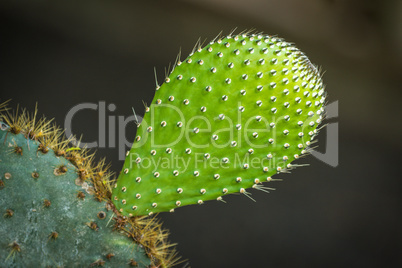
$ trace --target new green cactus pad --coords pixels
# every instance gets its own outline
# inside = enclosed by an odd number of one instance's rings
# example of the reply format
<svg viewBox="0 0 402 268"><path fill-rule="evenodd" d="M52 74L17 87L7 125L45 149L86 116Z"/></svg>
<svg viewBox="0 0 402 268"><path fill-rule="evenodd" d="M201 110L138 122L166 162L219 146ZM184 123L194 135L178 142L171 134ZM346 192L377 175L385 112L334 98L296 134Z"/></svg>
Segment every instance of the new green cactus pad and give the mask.
<svg viewBox="0 0 402 268"><path fill-rule="evenodd" d="M127 154L124 166L114 187L112 200L119 211L126 216L151 215L158 212L171 211L179 207L192 204L201 204L208 200L222 200L226 194L237 193L248 195L247 188L267 189L262 183L271 181L274 175L294 168L292 161L307 153L310 144L317 132L317 128L323 118L325 94L321 76L318 70L301 51L292 44L279 38L261 34L239 34L216 39L204 47L198 46L182 63L179 59L174 68L161 86L156 88L156 94L139 127L132 148Z"/></svg>
<svg viewBox="0 0 402 268"><path fill-rule="evenodd" d="M70 139L61 139L63 133L44 118L38 119L25 111L19 114L4 111L0 115L0 131L0 267L89 267L93 266L116 267L170 267L175 263L174 251L169 250L170 245L166 242L167 233L154 218L142 217L128 219L115 214L115 209L110 199L111 191L109 179L111 175L103 160L96 163L93 155L84 150L69 146Z"/></svg>

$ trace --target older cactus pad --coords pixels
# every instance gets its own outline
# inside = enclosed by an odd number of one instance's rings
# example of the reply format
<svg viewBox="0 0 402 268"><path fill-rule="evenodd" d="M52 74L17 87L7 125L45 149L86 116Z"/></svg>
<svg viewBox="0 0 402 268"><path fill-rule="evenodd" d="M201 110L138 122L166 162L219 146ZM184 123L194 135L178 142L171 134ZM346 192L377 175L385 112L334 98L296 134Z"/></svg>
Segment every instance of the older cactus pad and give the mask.
<svg viewBox="0 0 402 268"><path fill-rule="evenodd" d="M252 187L263 190L262 182L270 181L272 176L292 167L291 162L306 153L306 149L317 132L317 126L321 122L325 97L323 84L317 68L309 62L306 56L290 43L278 38L264 35L241 34L234 36L229 36L210 43L203 48L199 47L183 62L179 61L163 85L158 87L152 104L146 108L146 114L138 130L132 149L128 153L124 166L113 191L115 205L123 214L132 216L172 210L181 206L193 204L201 204L205 201L215 199L222 200L222 196L232 193L247 193L246 189Z"/></svg>
<svg viewBox="0 0 402 268"><path fill-rule="evenodd" d="M53 151L42 152L37 141L26 139L23 134L14 135L6 130L0 130L0 172L1 176L0 197L1 214L0 219L0 267L85 267L102 265L106 267L126 267L131 261L135 261L139 267L147 267L151 262L143 249L131 239L114 228L113 212L110 205L105 202L96 201L93 195L93 187L86 183L81 186L76 185L78 175L76 167L63 157L56 157Z"/></svg>
<svg viewBox="0 0 402 268"><path fill-rule="evenodd" d="M112 174L104 160L94 162L94 155L85 149L69 148L69 144L74 138L65 139L61 130L55 125L50 125L50 121L44 118L36 118L36 111L32 114L23 109L11 111L5 104L0 103L0 206L2 210L0 217L0 267L87 267L91 266L122 267L132 266L143 267L172 267L178 262L175 251L167 241L168 232L162 229L160 222L153 217L141 217L129 218L114 214L116 210L110 199L111 195L110 178Z"/></svg>

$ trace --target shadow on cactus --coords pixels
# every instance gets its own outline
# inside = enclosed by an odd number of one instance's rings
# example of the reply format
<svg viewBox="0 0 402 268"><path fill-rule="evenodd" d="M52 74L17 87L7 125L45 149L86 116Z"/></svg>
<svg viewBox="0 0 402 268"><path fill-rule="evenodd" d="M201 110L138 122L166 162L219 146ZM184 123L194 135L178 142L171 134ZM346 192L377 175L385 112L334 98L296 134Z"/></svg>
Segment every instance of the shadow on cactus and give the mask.
<svg viewBox="0 0 402 268"><path fill-rule="evenodd" d="M224 201L224 196L233 193L240 193L252 198L247 189L253 188L267 192L274 175L298 167L293 161L307 154L324 116L325 93L320 72L294 45L276 37L248 32L215 39L204 47L197 43L192 53L182 62L179 56L174 67L161 86L157 86L155 96L138 128L136 138L116 181L103 160L96 164L93 155L85 149L69 147L70 139L62 139L63 133L58 127L25 111L19 114L3 110L2 117L0 161L1 181L0 205L4 209L0 230L4 239L0 242L0 256L10 268L23 266L28 263L44 266L83 265L121 267L128 265L170 267L179 261L167 240L167 233L152 215L160 212L171 211L184 205L201 204L209 200Z"/></svg>

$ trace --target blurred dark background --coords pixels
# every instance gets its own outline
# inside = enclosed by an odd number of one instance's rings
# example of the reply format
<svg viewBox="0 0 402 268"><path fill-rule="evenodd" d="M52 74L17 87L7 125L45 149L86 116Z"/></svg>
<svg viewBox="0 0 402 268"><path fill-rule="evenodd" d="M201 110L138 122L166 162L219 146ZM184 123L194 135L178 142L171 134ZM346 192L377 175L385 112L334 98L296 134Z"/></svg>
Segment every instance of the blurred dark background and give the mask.
<svg viewBox="0 0 402 268"><path fill-rule="evenodd" d="M298 162L311 164L290 173L278 175L284 181L271 183L277 190L269 194L252 190L256 203L243 196L232 196L227 198L228 203L210 202L202 206L191 206L178 209L174 214L162 213L160 217L171 232L170 241L177 243L179 252L194 267L397 267L402 265L402 183L399 168L402 145L401 117L402 53L402 1L394 0L355 1L347 0L285 0L121 1L19 1L1 0L0 7L0 100L12 99L11 106L19 105L33 110L37 101L40 114L44 114L63 126L66 113L77 104L104 102L117 105L115 111L107 111L107 117L131 116L133 106L138 114L143 115L143 102L150 103L155 89L154 66L157 71L159 81L163 80L165 67L173 63L180 47L184 58L189 54L198 38L210 40L221 31L226 34L237 27L238 31L253 28L271 34L276 34L294 43L326 72L324 78L329 93L328 102L339 101L339 117L328 122L339 122L339 166L334 168L312 157ZM83 141L95 141L99 135L97 111L84 110L73 119L73 133L84 137ZM106 148L98 148L98 157L107 157L117 173L123 164L118 155L118 149L106 141ZM136 129L132 122L126 129L127 139L132 142ZM325 130L319 137L320 151L325 151Z"/></svg>

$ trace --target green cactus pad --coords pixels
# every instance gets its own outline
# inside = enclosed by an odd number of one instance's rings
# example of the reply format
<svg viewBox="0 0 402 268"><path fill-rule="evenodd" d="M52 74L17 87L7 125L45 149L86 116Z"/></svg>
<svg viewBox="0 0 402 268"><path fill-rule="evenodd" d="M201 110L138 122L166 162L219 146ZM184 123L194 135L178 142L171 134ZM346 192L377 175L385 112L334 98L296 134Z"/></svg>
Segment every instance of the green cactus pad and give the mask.
<svg viewBox="0 0 402 268"><path fill-rule="evenodd" d="M52 150L43 153L39 142L30 139L26 139L22 133L16 135L10 132L6 125L1 122L0 139L0 206L1 210L0 221L0 267L88 267L93 266L116 267L129 267L130 263L136 264L140 267L147 267L152 262L145 253L144 249L127 236L114 229L113 213L111 204L104 201L100 202L94 199L94 190L90 183L78 183L78 169L63 157L56 157Z"/></svg>
<svg viewBox="0 0 402 268"><path fill-rule="evenodd" d="M132 149L127 154L123 169L113 191L113 202L122 214L129 216L146 215L159 212L170 211L181 206L193 204L201 204L205 201L214 199L221 200L223 196L232 193L250 194L245 190L251 187L262 190L266 189L261 183L272 180L273 175L293 168L291 162L306 153L311 141L317 133L317 126L322 122L325 97L323 84L319 72L306 56L290 43L278 38L265 35L242 34L226 37L210 43L203 48L199 47L183 62L179 61L161 86L156 88L156 93L152 104L146 108L146 113L139 127Z"/></svg>

